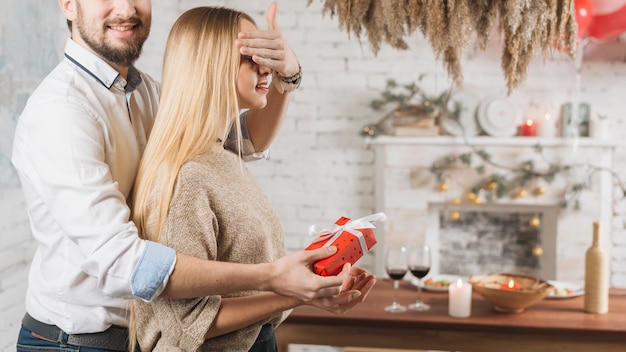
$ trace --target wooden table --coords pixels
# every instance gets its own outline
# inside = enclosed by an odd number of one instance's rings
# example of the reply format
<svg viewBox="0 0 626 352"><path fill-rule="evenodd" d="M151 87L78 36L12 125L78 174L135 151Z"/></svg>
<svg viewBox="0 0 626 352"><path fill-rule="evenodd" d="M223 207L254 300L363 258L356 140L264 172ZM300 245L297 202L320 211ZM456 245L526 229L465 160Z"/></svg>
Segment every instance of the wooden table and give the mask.
<svg viewBox="0 0 626 352"><path fill-rule="evenodd" d="M423 300L432 306L428 312L386 313L383 308L391 303L393 296L391 281L379 280L364 302L343 315L334 315L309 306L296 308L288 319L276 329L279 351L287 351L288 344L305 344L361 347L458 351L534 351L603 351L626 351L626 290L611 290L608 314L598 315L583 312L583 297L556 300L546 299L517 314L497 313L491 304L474 292L472 300L472 313L470 318L453 318L448 315L448 293L423 292ZM417 298L416 287L407 282L403 282L399 291L399 301L406 306Z"/></svg>

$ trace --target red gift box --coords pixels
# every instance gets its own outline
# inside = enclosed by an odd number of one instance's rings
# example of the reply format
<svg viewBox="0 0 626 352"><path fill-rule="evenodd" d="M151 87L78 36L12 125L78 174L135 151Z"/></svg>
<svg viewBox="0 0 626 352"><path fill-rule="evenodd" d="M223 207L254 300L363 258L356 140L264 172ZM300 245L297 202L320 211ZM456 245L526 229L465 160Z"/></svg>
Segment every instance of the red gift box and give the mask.
<svg viewBox="0 0 626 352"><path fill-rule="evenodd" d="M358 219L352 221L348 218L344 217L339 218L330 230L325 229L319 230L314 226L310 227L309 233L318 237L305 249L310 250L332 245L338 248L337 252L332 256L319 260L313 264L313 271L319 275L324 276L333 276L340 273L345 263L349 262L353 264L362 257L364 253L372 248L377 242L373 229L375 228L372 223L376 221L386 221L386 216L382 213L377 213Z"/></svg>

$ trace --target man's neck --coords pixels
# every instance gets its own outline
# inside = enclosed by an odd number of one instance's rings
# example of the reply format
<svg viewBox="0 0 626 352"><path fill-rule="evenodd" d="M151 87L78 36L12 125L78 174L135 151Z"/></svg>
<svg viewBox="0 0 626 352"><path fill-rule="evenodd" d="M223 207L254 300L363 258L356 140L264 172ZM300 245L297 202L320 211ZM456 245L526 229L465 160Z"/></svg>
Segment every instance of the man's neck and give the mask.
<svg viewBox="0 0 626 352"><path fill-rule="evenodd" d="M100 58L108 64L113 68L125 79L129 78L128 77L129 66L123 66L117 65L104 58L93 50L83 39L76 35L72 35L71 39Z"/></svg>
<svg viewBox="0 0 626 352"><path fill-rule="evenodd" d="M107 61L115 70L119 72L122 77L127 80L128 79L128 75L129 67L127 66L121 66L115 65Z"/></svg>

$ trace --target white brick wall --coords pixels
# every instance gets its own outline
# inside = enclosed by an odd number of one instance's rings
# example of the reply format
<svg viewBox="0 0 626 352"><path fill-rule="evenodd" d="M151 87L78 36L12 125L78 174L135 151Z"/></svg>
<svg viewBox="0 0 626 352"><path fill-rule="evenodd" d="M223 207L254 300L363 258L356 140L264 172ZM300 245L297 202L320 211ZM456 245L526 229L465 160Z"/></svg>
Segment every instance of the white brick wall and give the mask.
<svg viewBox="0 0 626 352"><path fill-rule="evenodd" d="M24 312L24 302L29 264L34 251L34 244L29 228L22 192L19 186L19 182L11 165L10 160L15 122L31 92L46 74L55 66L62 55L62 50L67 33L67 28L58 8L58 3L35 0L13 0L2 3L3 11L7 16L0 16L0 318L0 351L15 351L15 342Z"/></svg>
<svg viewBox="0 0 626 352"><path fill-rule="evenodd" d="M322 1L315 1L307 8L307 0L279 1L278 24L298 55L303 67L304 77L301 89L292 96L287 119L273 147L271 161L251 163L250 167L283 219L289 250L301 249L309 240L303 235L308 225L332 221L341 214L356 217L375 212L374 189L373 151L364 147L358 133L362 125L378 120L380 116L369 110L368 103L383 87L386 79L393 78L404 84L424 74L421 87L435 95L447 88L448 80L442 65L435 60L428 44L419 36L408 40L411 50L401 52L384 47L375 59L366 42L360 43L339 30L337 20L321 16ZM0 314L0 351L14 351L15 336L23 310L23 296L29 258L32 254L32 244L20 191L8 160L10 154L13 127L28 94L59 59L67 33L57 3L34 0L6 0L2 7L11 16L0 16ZM581 96L591 103L593 112L610 116L612 138L625 138L626 85L626 36L588 45L582 73L583 91ZM169 28L179 14L187 8L208 4L238 7L253 15L260 27L266 27L264 13L269 1L247 0L183 0L171 1L153 0L153 30L138 66L158 78L165 41ZM574 86L574 66L556 52L553 59L548 59L545 65L539 60L530 68L527 80L513 96L523 104L550 91L557 105L567 100ZM497 40L493 40L487 52L471 51L463 63L465 82L484 91L504 89ZM620 174L626 175L626 149L617 152L615 163ZM612 242L626 248L626 229L613 234ZM621 249L611 265L626 267L626 250ZM622 206L615 210L615 223L622 226L626 207ZM615 284L626 286L626 270ZM372 258L365 258L364 265Z"/></svg>

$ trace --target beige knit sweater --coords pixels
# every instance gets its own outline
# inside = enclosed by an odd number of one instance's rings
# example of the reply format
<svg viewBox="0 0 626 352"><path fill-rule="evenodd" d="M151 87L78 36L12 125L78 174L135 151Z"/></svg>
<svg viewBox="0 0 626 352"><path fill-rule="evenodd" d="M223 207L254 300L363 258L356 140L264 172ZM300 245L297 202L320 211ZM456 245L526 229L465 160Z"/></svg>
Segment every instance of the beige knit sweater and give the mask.
<svg viewBox="0 0 626 352"><path fill-rule="evenodd" d="M279 217L245 165L237 155L222 148L215 148L213 153L186 162L181 169L177 179L164 233L160 237L160 242L186 254L205 259L244 263L256 263L273 261L284 255L284 236ZM266 323L279 324L289 312L279 315L237 331L204 341L204 337L219 310L222 296L215 295L201 298L181 300L157 299L150 303L135 301L135 309L138 338L142 351L248 351L254 342L262 325ZM256 292L240 292L225 297L250 295ZM150 214L148 228L153 221L154 215Z"/></svg>

